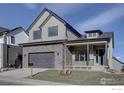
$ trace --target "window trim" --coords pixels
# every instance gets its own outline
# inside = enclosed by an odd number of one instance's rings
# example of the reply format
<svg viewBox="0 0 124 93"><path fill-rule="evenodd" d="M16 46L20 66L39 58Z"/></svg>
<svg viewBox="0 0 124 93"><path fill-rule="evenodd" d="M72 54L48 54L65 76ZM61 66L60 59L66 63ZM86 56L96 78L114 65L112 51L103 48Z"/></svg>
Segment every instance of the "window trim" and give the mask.
<svg viewBox="0 0 124 93"><path fill-rule="evenodd" d="M75 52L74 51L75 56L75 60L74 58L75 62L82 62L87 61L87 55L86 51L78 50L74 50ZM85 57L84 58L84 60L81 60L81 56ZM76 57L76 56L78 56L78 60Z"/></svg>
<svg viewBox="0 0 124 93"><path fill-rule="evenodd" d="M88 33L87 35L89 38L96 37L97 37L97 33Z"/></svg>
<svg viewBox="0 0 124 93"><path fill-rule="evenodd" d="M51 37L58 36L58 25L54 26L52 26L48 27L48 37ZM57 27L57 34L51 35L50 34L50 30L49 29L53 27Z"/></svg>
<svg viewBox="0 0 124 93"><path fill-rule="evenodd" d="M33 30L33 40L37 40L42 38L42 29L34 31ZM37 39L34 35L35 33L36 35L39 31L41 33L37 35L40 35L39 39L37 36Z"/></svg>
<svg viewBox="0 0 124 93"><path fill-rule="evenodd" d="M11 36L11 44L15 44L15 36ZM13 40L14 40L14 41L13 42Z"/></svg>

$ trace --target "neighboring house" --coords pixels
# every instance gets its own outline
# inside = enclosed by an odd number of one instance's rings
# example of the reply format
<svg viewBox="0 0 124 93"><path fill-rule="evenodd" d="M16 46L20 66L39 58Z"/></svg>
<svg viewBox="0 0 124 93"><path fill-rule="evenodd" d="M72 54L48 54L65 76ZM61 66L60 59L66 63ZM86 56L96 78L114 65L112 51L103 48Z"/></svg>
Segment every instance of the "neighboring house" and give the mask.
<svg viewBox="0 0 124 93"><path fill-rule="evenodd" d="M124 63L119 60L115 57L113 57L112 61L113 59L112 69L114 69L118 71L121 71L119 70L124 69Z"/></svg>
<svg viewBox="0 0 124 93"><path fill-rule="evenodd" d="M111 68L113 63L112 60L112 51L114 47L114 33L112 32L102 32L101 30L97 30L85 31L85 35L82 35L78 32L64 20L61 18L56 14L50 10L45 8L29 27L28 29L29 37L29 41L30 42L21 44L23 47L23 67L28 67L29 62L33 63L33 67L36 68L54 68L58 69L70 67L75 69L80 68L84 68L98 70L103 70L106 68Z"/></svg>
<svg viewBox="0 0 124 93"><path fill-rule="evenodd" d="M28 35L27 35L22 27L18 27L14 29L11 30L6 28L0 27L0 68L6 67L10 64L14 64L16 56L16 53L22 54L22 50L21 46L20 48L18 44L21 43L26 43L28 40Z"/></svg>

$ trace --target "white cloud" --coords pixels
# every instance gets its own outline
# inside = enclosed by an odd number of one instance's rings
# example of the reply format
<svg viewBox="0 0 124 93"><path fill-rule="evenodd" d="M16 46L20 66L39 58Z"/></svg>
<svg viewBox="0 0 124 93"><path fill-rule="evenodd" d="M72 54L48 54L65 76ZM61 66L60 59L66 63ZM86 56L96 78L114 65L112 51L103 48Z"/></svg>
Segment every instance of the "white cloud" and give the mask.
<svg viewBox="0 0 124 93"><path fill-rule="evenodd" d="M77 11L79 8L80 6L82 10L84 8L88 5L84 4L80 4L82 5L76 4L63 4L65 3L59 4L55 3L53 4L43 4L42 8L46 7L46 8L50 9L58 14L63 16L64 15L70 14Z"/></svg>
<svg viewBox="0 0 124 93"><path fill-rule="evenodd" d="M113 23L111 22L115 21L124 16L124 6L123 5L119 5L106 11L102 13L97 16L90 18L84 22L78 23L80 24L77 24L76 28L80 31L82 31L96 28L100 28L109 24L109 23Z"/></svg>
<svg viewBox="0 0 124 93"><path fill-rule="evenodd" d="M29 9L34 10L38 7L37 6L35 3L24 3L26 4L22 4Z"/></svg>

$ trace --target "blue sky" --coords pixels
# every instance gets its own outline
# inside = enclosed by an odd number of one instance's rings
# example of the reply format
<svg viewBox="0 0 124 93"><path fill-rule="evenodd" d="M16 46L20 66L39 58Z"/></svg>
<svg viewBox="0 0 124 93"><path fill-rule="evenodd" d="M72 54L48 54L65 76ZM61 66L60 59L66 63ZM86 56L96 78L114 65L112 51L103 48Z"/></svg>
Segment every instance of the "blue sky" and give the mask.
<svg viewBox="0 0 124 93"><path fill-rule="evenodd" d="M124 4L35 4L31 3L33 4L0 4L0 26L3 27L9 28L11 29L20 26L24 27L25 31L28 28L33 21L38 15L42 10L45 7L49 8L57 14L64 19L69 23L78 31L82 34L83 34L85 30L97 29L101 29L101 30L106 32L113 31L115 35L115 48L112 54L121 60L124 61L124 49L123 51L124 45Z"/></svg>

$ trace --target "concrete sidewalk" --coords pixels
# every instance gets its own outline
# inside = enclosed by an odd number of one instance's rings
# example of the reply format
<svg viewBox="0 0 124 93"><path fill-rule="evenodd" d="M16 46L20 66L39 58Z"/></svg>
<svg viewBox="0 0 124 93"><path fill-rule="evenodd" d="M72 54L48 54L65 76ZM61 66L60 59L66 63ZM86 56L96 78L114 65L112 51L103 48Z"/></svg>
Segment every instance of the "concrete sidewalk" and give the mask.
<svg viewBox="0 0 124 93"><path fill-rule="evenodd" d="M29 76L30 76L30 68L24 68L22 69L15 69L10 71L0 72L0 76L4 76L18 78L23 78ZM37 74L35 73L46 71L48 69L35 68L33 68L33 74Z"/></svg>

